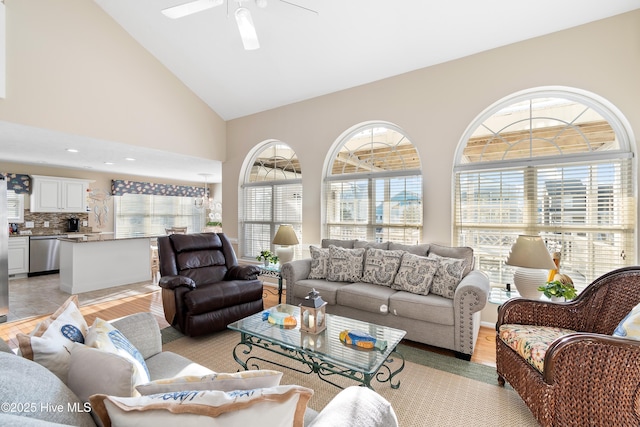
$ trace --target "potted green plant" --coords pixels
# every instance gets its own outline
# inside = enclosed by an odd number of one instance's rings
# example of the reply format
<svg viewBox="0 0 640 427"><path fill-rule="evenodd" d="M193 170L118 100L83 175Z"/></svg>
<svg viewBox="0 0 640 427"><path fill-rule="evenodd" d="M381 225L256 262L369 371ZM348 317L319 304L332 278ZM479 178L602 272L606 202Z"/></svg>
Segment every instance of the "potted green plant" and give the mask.
<svg viewBox="0 0 640 427"><path fill-rule="evenodd" d="M577 296L576 290L572 283L564 283L559 280L555 280L546 283L545 285L538 287L538 290L542 292L545 296L549 298L553 301L557 301L563 298L565 301L569 301L573 299Z"/></svg>
<svg viewBox="0 0 640 427"><path fill-rule="evenodd" d="M255 258L259 261L263 261L265 266L267 266L271 263L273 264L277 264L279 260L278 256L273 253L269 250L264 250L260 252L260 254Z"/></svg>

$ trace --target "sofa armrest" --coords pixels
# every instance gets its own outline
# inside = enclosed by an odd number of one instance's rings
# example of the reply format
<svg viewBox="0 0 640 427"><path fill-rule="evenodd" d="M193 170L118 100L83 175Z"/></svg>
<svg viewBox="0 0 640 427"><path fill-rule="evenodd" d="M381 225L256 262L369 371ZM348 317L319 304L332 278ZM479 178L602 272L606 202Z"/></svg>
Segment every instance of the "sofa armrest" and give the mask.
<svg viewBox="0 0 640 427"><path fill-rule="evenodd" d="M311 258L305 258L307 259L294 260L286 263L281 266L281 275L286 284L286 303L291 304L293 303L294 293L294 288L297 281L307 279L311 270Z"/></svg>
<svg viewBox="0 0 640 427"><path fill-rule="evenodd" d="M490 292L490 281L488 276L483 272L479 270L472 270L461 280L456 289L454 297L454 306L457 312L464 308L470 311L470 313L474 313L483 309L487 303Z"/></svg>
<svg viewBox="0 0 640 427"><path fill-rule="evenodd" d="M235 266L228 270L225 276L225 280L255 280L260 272L260 268L255 265L244 265L242 266Z"/></svg>
<svg viewBox="0 0 640 427"><path fill-rule="evenodd" d="M347 427L356 426L379 427L398 427L398 422L397 417L390 403L383 397L369 388L356 386L350 386L336 395L307 427Z"/></svg>
<svg viewBox="0 0 640 427"><path fill-rule="evenodd" d="M190 278L185 276L181 276L177 275L178 276L165 276L161 277L158 284L161 288L170 289L176 289L177 287L184 286L192 289L196 288L195 282Z"/></svg>
<svg viewBox="0 0 640 427"><path fill-rule="evenodd" d="M149 312L140 312L110 322L115 328L119 330L140 353L145 360L161 352L162 350L162 339L158 323L154 315Z"/></svg>

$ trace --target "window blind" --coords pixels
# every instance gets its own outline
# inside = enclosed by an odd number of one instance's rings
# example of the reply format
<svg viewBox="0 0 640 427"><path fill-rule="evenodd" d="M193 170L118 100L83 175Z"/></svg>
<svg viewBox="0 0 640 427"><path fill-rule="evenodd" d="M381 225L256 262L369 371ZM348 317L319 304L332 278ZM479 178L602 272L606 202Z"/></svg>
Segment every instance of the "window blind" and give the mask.
<svg viewBox="0 0 640 427"><path fill-rule="evenodd" d="M115 237L130 237L152 235L166 235L165 228L186 226L188 234L202 232L205 221L206 210L195 208L193 197L185 197L139 194L125 194L121 196L114 196L115 224Z"/></svg>
<svg viewBox="0 0 640 427"><path fill-rule="evenodd" d="M12 190L7 190L7 197L8 205L7 203L8 222L20 223L24 221L24 194L18 194Z"/></svg>
<svg viewBox="0 0 640 427"><path fill-rule="evenodd" d="M512 283L514 268L503 265L518 234L538 234L543 237L549 250L561 253L560 272L568 274L580 290L606 272L633 263L634 258L635 199L633 193L632 158L625 157L619 159L547 165L527 166L498 170L460 171L455 175L454 232L458 244L474 247L479 269L489 274L492 284Z"/></svg>
<svg viewBox="0 0 640 427"><path fill-rule="evenodd" d="M388 241L410 244L420 243L422 233L422 175L394 176L377 177L372 175L366 178L337 179L327 180L325 186L326 226L326 237L333 239L357 239L381 242Z"/></svg>
<svg viewBox="0 0 640 427"><path fill-rule="evenodd" d="M280 224L291 224L298 236L302 236L302 183L298 180L288 180L286 181L273 181L266 183L246 184L243 188L244 197L243 204L243 220L241 224L243 240L241 247L241 257L254 258L263 250L275 250L271 242ZM300 244L294 248L294 258L302 257Z"/></svg>

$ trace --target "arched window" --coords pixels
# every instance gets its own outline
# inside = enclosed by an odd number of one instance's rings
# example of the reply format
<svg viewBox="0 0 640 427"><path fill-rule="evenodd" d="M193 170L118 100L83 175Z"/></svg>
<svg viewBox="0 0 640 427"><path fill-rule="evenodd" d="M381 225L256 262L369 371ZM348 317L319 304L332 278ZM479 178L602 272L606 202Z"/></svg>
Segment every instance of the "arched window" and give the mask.
<svg viewBox="0 0 640 427"><path fill-rule="evenodd" d="M630 143L630 131L623 116L612 105L594 95L570 89L551 89L531 90L508 97L488 109L472 123L461 141L456 158L454 206L454 242L474 248L479 268L490 274L492 284L511 283L514 269L503 264L518 234L542 235L549 251L561 253L560 271L571 277L579 290L609 270L635 263L634 161Z"/></svg>
<svg viewBox="0 0 640 427"><path fill-rule="evenodd" d="M302 175L299 162L295 153L288 145L279 141L269 141L258 147L248 157L249 161L245 162L242 190L241 205L239 211L241 215L240 227L241 241L240 249L242 257L254 258L263 250L276 250L271 243L280 224L291 224L296 232L298 239L302 240ZM296 251L297 257L301 255Z"/></svg>
<svg viewBox="0 0 640 427"><path fill-rule="evenodd" d="M400 128L388 123L376 122L358 126L344 134L329 157L325 173L324 199L325 211L325 238L356 239L382 242L389 240L402 243L417 243L421 241L423 209L422 177L418 152L412 143Z"/></svg>

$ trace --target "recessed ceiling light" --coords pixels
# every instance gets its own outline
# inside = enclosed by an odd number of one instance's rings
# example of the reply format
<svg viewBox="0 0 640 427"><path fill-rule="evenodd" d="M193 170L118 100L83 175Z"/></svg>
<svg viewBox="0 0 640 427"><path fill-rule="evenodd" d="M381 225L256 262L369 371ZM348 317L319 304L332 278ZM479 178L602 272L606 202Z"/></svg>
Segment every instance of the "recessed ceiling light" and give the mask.
<svg viewBox="0 0 640 427"><path fill-rule="evenodd" d="M128 157L126 158L125 159L125 160L130 161L134 161L137 159L129 157Z"/></svg>
<svg viewBox="0 0 640 427"><path fill-rule="evenodd" d="M74 153L78 153L79 151L79 150L71 148L66 149L67 152Z"/></svg>

